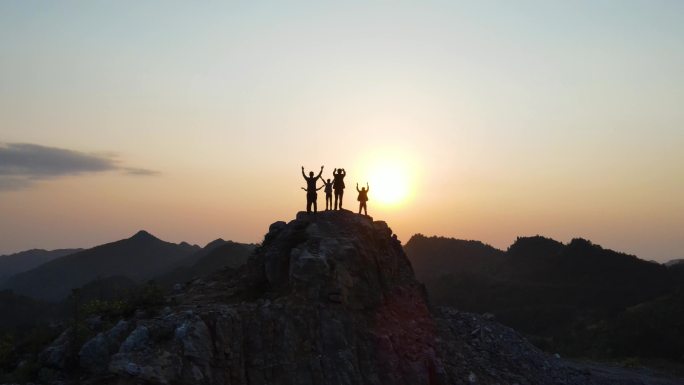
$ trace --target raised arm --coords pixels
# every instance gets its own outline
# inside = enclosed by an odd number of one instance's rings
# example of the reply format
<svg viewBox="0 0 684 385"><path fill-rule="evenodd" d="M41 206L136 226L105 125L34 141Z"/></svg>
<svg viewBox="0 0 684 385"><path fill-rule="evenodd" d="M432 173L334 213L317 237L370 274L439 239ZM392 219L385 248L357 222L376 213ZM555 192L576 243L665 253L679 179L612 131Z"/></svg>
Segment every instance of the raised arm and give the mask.
<svg viewBox="0 0 684 385"><path fill-rule="evenodd" d="M369 185L367 181L367 187L366 191L369 191Z"/></svg>
<svg viewBox="0 0 684 385"><path fill-rule="evenodd" d="M324 166L323 167L322 165L319 173L317 177L316 178L316 179L320 178L323 172Z"/></svg>
<svg viewBox="0 0 684 385"><path fill-rule="evenodd" d="M343 177L346 176L346 171L343 169L342 168L339 172Z"/></svg>
<svg viewBox="0 0 684 385"><path fill-rule="evenodd" d="M306 179L307 179L307 177L305 173L304 166L302 166L301 169L302 176Z"/></svg>
<svg viewBox="0 0 684 385"><path fill-rule="evenodd" d="M360 192L358 185L358 183L356 183L356 188L357 192Z"/></svg>

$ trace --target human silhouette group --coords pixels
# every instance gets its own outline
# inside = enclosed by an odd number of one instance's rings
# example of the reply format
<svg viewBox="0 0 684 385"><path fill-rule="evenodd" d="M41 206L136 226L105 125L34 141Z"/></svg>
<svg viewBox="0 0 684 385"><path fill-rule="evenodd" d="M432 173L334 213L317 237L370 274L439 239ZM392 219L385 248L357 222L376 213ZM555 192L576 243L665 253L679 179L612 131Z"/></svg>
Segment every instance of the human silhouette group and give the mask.
<svg viewBox="0 0 684 385"><path fill-rule="evenodd" d="M321 166L320 172L315 177L313 171L309 172L307 177L304 167L302 165L301 172L307 184L306 188L302 187L301 189L306 191L307 203L306 207L308 213L317 212L317 201L318 191L325 188L326 210L342 210L345 185L344 180L346 174L346 170L342 168L337 168L333 170L333 180L329 179L326 180L322 177L324 166ZM367 215L367 206L369 186L368 184L360 189L357 182L356 187L358 194L357 200L359 201L359 215L363 209L365 215ZM317 188L317 181L320 179L324 184ZM334 205L333 202L333 193L334 195Z"/></svg>

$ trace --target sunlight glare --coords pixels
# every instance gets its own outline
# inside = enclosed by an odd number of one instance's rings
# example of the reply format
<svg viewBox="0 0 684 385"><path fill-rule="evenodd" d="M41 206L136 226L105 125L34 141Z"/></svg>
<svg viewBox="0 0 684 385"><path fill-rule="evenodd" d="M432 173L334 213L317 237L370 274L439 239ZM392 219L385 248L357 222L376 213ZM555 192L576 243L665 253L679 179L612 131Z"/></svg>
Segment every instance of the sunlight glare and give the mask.
<svg viewBox="0 0 684 385"><path fill-rule="evenodd" d="M403 161L393 160L391 161L384 159L371 164L368 170L368 181L370 185L369 197L382 204L387 205L397 205L405 202L410 194L410 186L409 169ZM360 183L359 188L366 186Z"/></svg>

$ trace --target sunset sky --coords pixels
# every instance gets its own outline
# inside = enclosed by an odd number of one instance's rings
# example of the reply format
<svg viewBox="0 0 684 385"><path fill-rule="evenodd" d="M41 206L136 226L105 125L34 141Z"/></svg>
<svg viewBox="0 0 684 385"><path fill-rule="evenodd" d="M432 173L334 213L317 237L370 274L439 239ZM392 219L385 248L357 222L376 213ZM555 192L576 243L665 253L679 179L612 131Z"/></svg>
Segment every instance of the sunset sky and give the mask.
<svg viewBox="0 0 684 385"><path fill-rule="evenodd" d="M32 248L88 247L130 236L142 228L167 241L203 244L218 237L244 242L260 242L272 221L292 219L306 205L300 166L317 172L323 164L328 179L336 166L347 169L345 207L358 209L354 183L370 183L369 215L387 221L404 243L415 233L479 240L504 249L520 236L541 234L565 242L580 236L609 248L661 261L684 256L684 1L388 1L244 2L130 1L35 2L22 0L0 2L0 255ZM408 189L398 202L386 203L381 195L386 175Z"/></svg>

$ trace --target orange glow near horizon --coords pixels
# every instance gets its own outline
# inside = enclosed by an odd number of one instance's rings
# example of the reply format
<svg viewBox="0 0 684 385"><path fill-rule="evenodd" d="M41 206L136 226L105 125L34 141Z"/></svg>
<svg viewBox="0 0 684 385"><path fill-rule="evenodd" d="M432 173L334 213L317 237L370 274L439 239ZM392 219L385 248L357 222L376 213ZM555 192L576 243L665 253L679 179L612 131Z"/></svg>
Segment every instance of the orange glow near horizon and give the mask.
<svg viewBox="0 0 684 385"><path fill-rule="evenodd" d="M376 204L389 208L402 207L409 203L412 197L416 182L414 169L416 168L415 162L412 163L406 156L401 156L395 153L387 151L381 152L376 155L370 156L361 165L363 179L358 180L359 188L365 187L367 182L370 186L369 195L369 200Z"/></svg>
<svg viewBox="0 0 684 385"><path fill-rule="evenodd" d="M562 2L539 2L521 9L484 2L429 2L315 3L274 2L269 4L220 2L198 5L193 2L140 6L133 12L112 2L72 3L37 7L31 2L0 2L0 30L3 53L0 69L0 255L36 248L90 247L129 236L143 229L166 241L205 244L219 237L240 242L261 242L271 223L290 220L307 207L301 166L331 180L334 168L346 169L344 208L358 213L356 185L369 187L368 215L387 222L403 242L416 233L479 240L505 250L519 236L540 234L565 242L580 236L603 246L658 261L684 257L684 115L681 103L684 87L682 38L684 2L625 2L619 10L592 2L569 6ZM318 210L325 209L325 191L318 191ZM4 144L18 144L15 149L2 152Z"/></svg>

